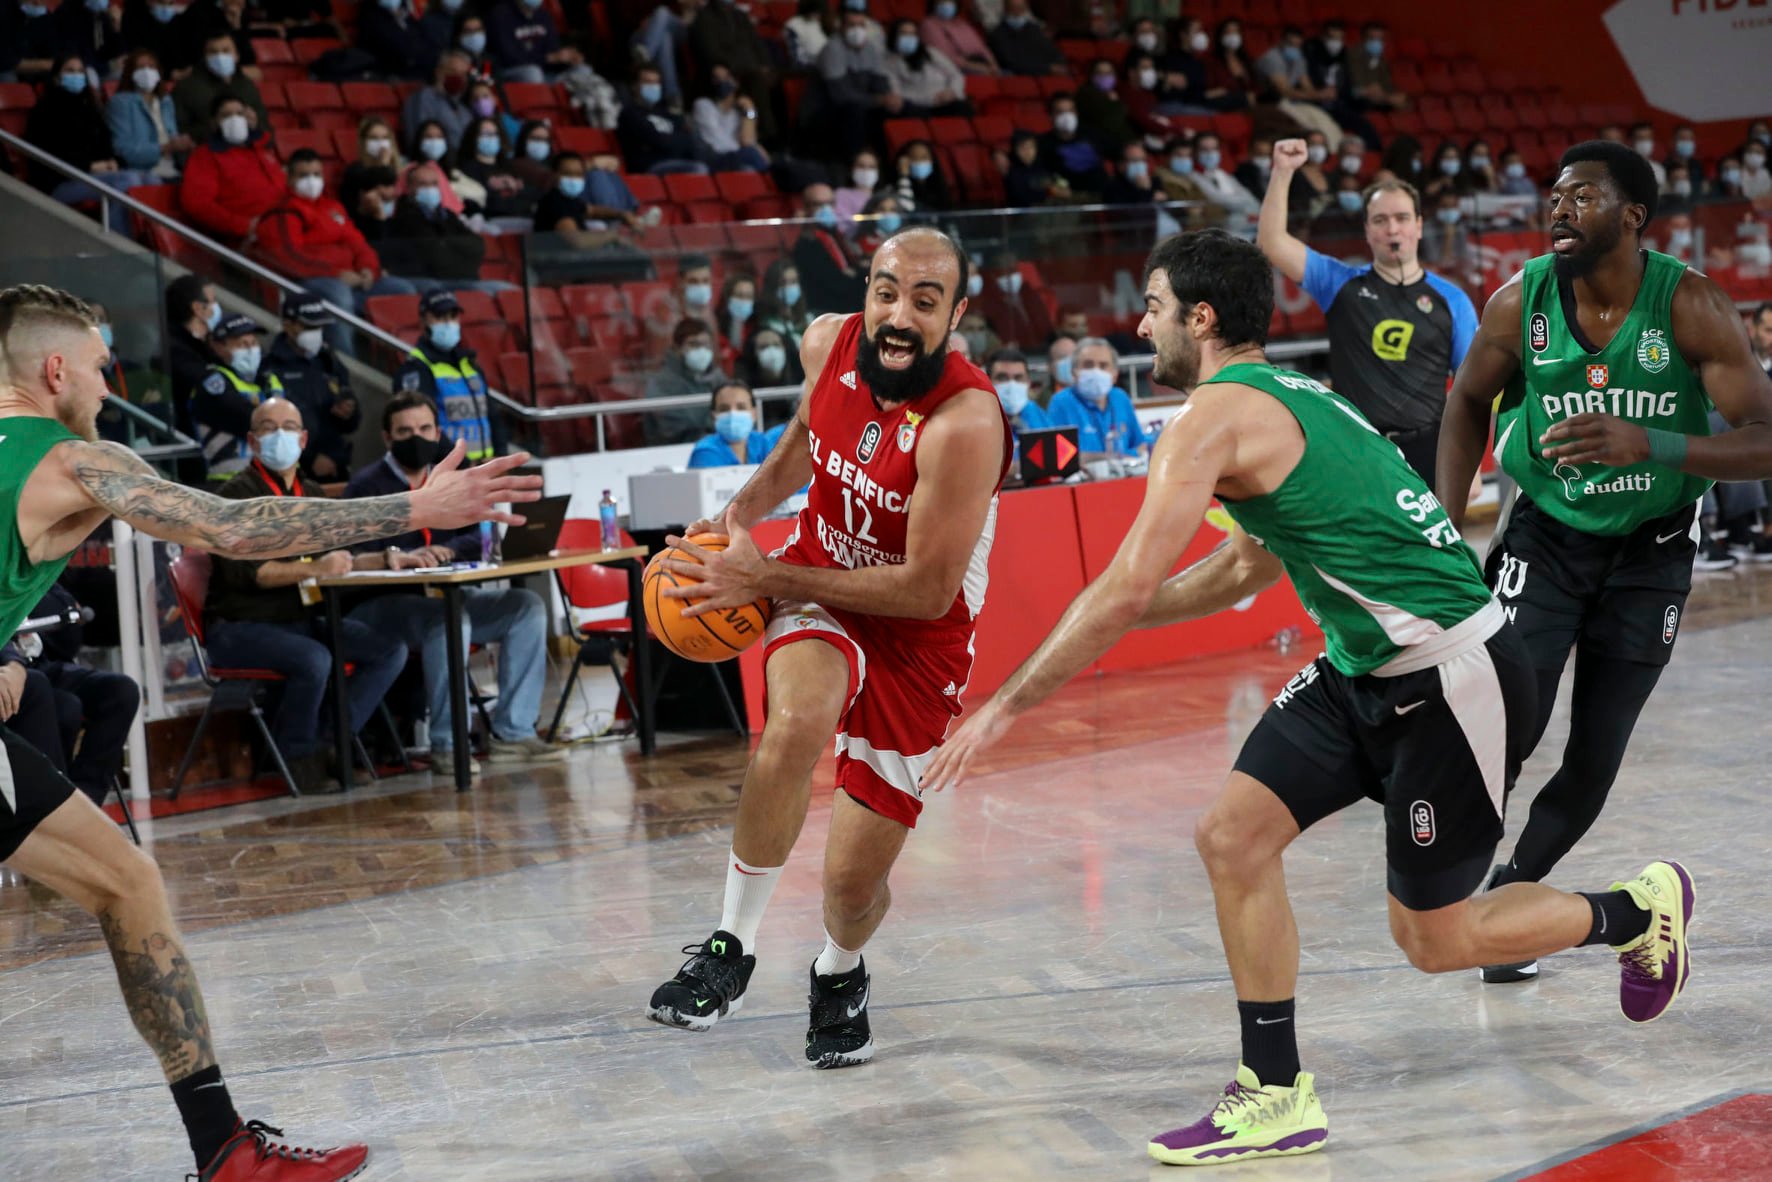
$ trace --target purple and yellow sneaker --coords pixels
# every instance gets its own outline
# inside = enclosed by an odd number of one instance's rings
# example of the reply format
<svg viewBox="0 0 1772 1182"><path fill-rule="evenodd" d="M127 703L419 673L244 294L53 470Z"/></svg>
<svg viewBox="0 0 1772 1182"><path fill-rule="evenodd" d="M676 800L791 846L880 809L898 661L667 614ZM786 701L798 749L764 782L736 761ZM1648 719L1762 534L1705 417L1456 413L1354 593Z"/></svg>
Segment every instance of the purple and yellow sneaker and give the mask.
<svg viewBox="0 0 1772 1182"><path fill-rule="evenodd" d="M1651 863L1636 879L1612 884L1611 890L1625 890L1641 908L1650 913L1650 924L1642 936L1623 945L1615 945L1621 967L1620 1006L1624 1017L1640 1024L1658 1019L1679 995L1691 974L1687 931L1695 904L1695 886L1689 873L1677 862L1659 861Z"/></svg>
<svg viewBox="0 0 1772 1182"><path fill-rule="evenodd" d="M1248 1159L1302 1155L1322 1149L1327 1139L1327 1121L1314 1090L1313 1075L1300 1071L1292 1086L1263 1085L1251 1070L1239 1063L1236 1080L1225 1088L1224 1094L1208 1116L1190 1126L1160 1134L1149 1143L1149 1155L1157 1161L1174 1165L1208 1165Z"/></svg>

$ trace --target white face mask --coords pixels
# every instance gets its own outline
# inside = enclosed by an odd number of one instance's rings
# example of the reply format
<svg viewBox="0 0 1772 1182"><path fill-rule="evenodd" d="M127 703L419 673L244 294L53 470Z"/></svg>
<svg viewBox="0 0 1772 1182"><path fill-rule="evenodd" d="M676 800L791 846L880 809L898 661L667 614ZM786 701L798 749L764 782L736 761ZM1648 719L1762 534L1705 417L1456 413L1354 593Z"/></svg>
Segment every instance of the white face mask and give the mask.
<svg viewBox="0 0 1772 1182"><path fill-rule="evenodd" d="M381 157L390 151L392 144L391 139L377 137L365 140L365 152L372 157Z"/></svg>
<svg viewBox="0 0 1772 1182"><path fill-rule="evenodd" d="M1208 34L1203 31L1199 31L1190 35L1189 46L1192 52L1197 53L1205 52L1210 47L1210 39Z"/></svg>
<svg viewBox="0 0 1772 1182"><path fill-rule="evenodd" d="M761 346L757 351L757 358L762 369L767 373L772 375L779 374L785 369L786 351L784 346L778 345Z"/></svg>
<svg viewBox="0 0 1772 1182"><path fill-rule="evenodd" d="M1147 68L1139 70L1137 81L1140 88L1150 90L1156 87L1158 75L1155 69Z"/></svg>
<svg viewBox="0 0 1772 1182"><path fill-rule="evenodd" d="M293 188L297 195L305 199L314 200L320 197L324 189L324 177L316 175L298 177L293 184Z"/></svg>
<svg viewBox="0 0 1772 1182"><path fill-rule="evenodd" d="M1018 270L1007 274L998 276L997 281L1000 290L1011 295L1019 294L1022 286L1023 277Z"/></svg>
<svg viewBox="0 0 1772 1182"><path fill-rule="evenodd" d="M845 29L844 34L844 40L849 47L856 50L860 50L866 45L868 34L867 28L858 26Z"/></svg>
<svg viewBox="0 0 1772 1182"><path fill-rule="evenodd" d="M1227 32L1221 39L1221 45L1227 50L1234 51L1240 48L1243 42L1242 34L1235 32Z"/></svg>
<svg viewBox="0 0 1772 1182"><path fill-rule="evenodd" d="M683 356L688 371L693 374L700 374L709 370L713 363L713 350L706 346L693 346L685 350Z"/></svg>
<svg viewBox="0 0 1772 1182"><path fill-rule="evenodd" d="M1076 113L1067 111L1059 113L1053 117L1053 127L1059 132L1067 135L1074 134L1078 127L1078 117Z"/></svg>
<svg viewBox="0 0 1772 1182"><path fill-rule="evenodd" d="M982 292L984 283L983 275L975 269L968 274L967 289L967 296L974 299Z"/></svg>
<svg viewBox="0 0 1772 1182"><path fill-rule="evenodd" d="M156 89L162 77L157 69L150 67L141 67L133 72L132 79L138 89L145 92L150 92Z"/></svg>
<svg viewBox="0 0 1772 1182"><path fill-rule="evenodd" d="M852 178L855 186L860 189L872 191L879 182L879 172L877 168L858 168L853 169Z"/></svg>
<svg viewBox="0 0 1772 1182"><path fill-rule="evenodd" d="M249 126L245 115L230 115L220 120L220 131L225 142L232 144L244 144L249 137Z"/></svg>
<svg viewBox="0 0 1772 1182"><path fill-rule="evenodd" d="M1319 165L1326 159L1327 149L1325 145L1312 144L1307 147L1307 158L1310 164Z"/></svg>
<svg viewBox="0 0 1772 1182"><path fill-rule="evenodd" d="M301 351L311 357L319 352L323 344L323 330L319 328L309 328L297 333L294 339L296 347Z"/></svg>

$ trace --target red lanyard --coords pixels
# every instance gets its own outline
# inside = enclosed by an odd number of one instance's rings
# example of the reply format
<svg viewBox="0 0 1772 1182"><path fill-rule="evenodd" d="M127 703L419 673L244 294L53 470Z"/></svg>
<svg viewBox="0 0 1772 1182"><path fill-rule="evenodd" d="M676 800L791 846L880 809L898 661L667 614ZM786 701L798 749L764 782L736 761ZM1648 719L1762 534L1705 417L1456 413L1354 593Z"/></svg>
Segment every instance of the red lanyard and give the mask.
<svg viewBox="0 0 1772 1182"><path fill-rule="evenodd" d="M263 465L261 461L255 458L252 462L266 485L271 489L273 495L280 497L285 495L281 485ZM299 497L304 495L298 472L292 478L291 491L292 495Z"/></svg>

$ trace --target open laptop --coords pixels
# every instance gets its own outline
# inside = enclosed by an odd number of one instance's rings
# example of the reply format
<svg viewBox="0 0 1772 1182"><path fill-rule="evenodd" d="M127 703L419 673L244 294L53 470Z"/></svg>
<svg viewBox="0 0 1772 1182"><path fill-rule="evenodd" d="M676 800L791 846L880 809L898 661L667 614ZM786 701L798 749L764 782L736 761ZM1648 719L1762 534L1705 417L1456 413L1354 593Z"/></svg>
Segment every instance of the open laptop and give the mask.
<svg viewBox="0 0 1772 1182"><path fill-rule="evenodd" d="M571 495L550 496L520 507L525 520L524 525L507 527L500 548L500 559L507 562L548 556L557 546Z"/></svg>

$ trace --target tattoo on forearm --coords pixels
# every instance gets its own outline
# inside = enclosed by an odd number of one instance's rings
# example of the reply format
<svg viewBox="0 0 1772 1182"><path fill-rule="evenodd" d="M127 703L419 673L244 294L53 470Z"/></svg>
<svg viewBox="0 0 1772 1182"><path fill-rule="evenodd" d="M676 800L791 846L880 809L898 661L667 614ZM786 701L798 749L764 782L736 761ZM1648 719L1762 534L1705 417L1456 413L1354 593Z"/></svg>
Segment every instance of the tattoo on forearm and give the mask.
<svg viewBox="0 0 1772 1182"><path fill-rule="evenodd" d="M95 502L147 533L241 558L265 558L335 549L408 532L411 518L410 496L402 495L336 501L313 498L274 497L230 500L161 479L132 452L104 445L85 445L73 464L74 476Z"/></svg>
<svg viewBox="0 0 1772 1182"><path fill-rule="evenodd" d="M212 1039L197 980L181 946L171 937L156 931L141 939L139 952L131 947L131 939L116 915L99 915L102 932L112 955L124 999L135 1026L158 1058L168 1081L174 1082L215 1064Z"/></svg>

